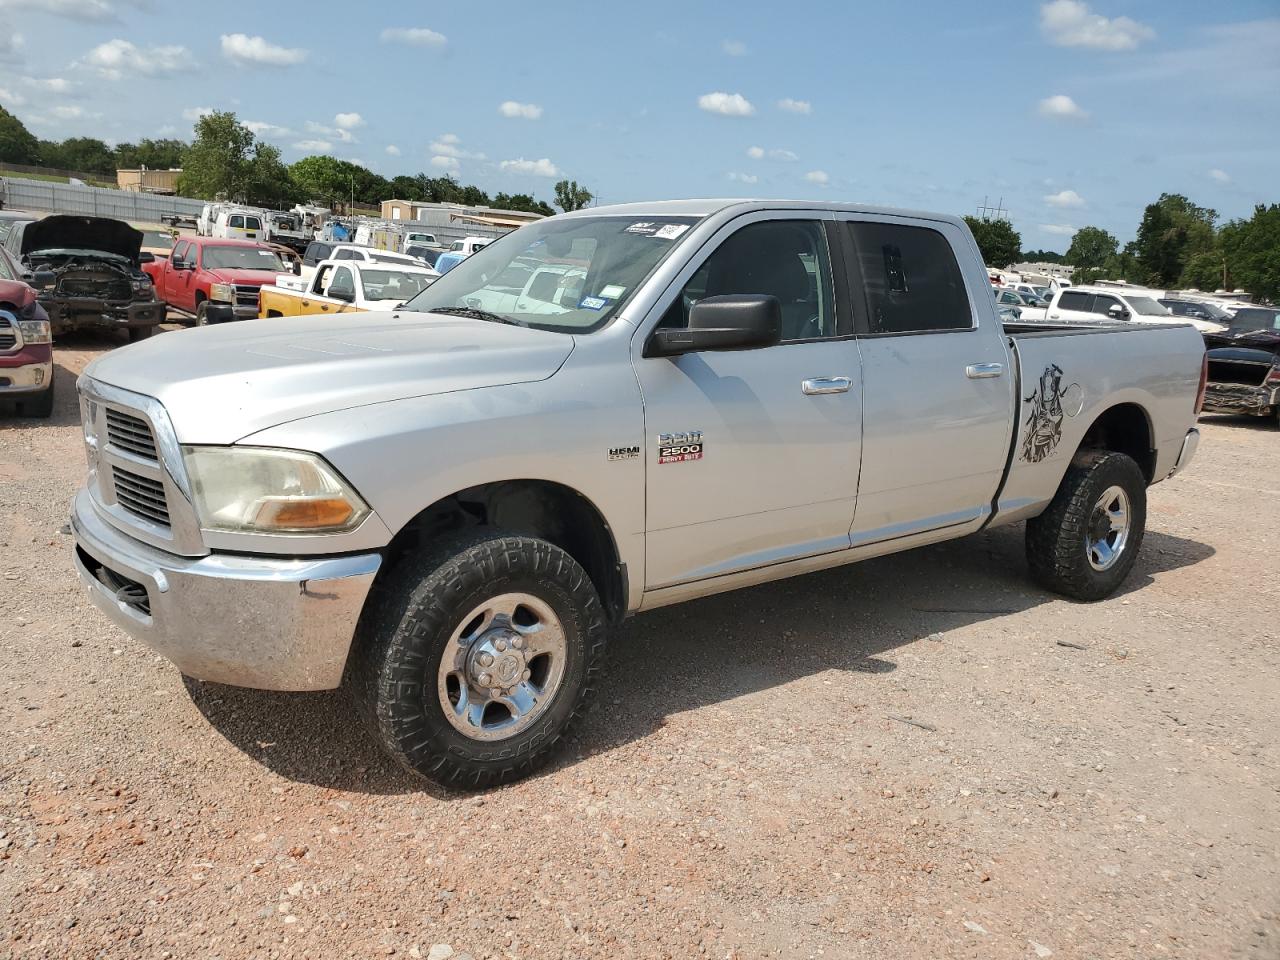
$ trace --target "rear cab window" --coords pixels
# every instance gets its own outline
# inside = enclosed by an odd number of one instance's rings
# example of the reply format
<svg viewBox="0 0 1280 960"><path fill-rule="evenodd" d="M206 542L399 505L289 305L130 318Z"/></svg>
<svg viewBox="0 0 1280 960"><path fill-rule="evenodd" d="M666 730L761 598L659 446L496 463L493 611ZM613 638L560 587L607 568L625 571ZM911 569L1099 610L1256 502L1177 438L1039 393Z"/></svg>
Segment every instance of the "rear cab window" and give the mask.
<svg viewBox="0 0 1280 960"><path fill-rule="evenodd" d="M851 244L851 284L861 282L867 317L867 333L873 336L912 333L950 332L975 329L975 321L961 271L950 243L942 233L930 227L891 223L855 221L846 223L847 236Z"/></svg>

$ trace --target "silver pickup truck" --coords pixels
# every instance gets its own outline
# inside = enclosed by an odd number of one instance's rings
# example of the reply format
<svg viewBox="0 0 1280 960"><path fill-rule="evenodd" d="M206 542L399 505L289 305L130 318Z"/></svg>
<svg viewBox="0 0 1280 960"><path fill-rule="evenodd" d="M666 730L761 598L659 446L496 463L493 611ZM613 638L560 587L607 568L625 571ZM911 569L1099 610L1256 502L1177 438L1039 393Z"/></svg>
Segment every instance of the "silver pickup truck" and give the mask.
<svg viewBox="0 0 1280 960"><path fill-rule="evenodd" d="M379 742L411 771L441 782L480 787L521 777L547 760L597 682L610 626L635 612L1025 521L1029 570L1044 587L1083 601L1107 597L1130 572L1144 536L1146 488L1185 467L1197 447L1196 413L1204 392L1204 345L1189 325L1000 325L979 251L960 219L840 204L679 200L591 209L532 223L480 250L396 312L262 321L169 334L98 358L79 381L90 471L73 510L76 566L94 601L115 623L198 679L259 688L315 691L349 683ZM528 312L493 295L545 269L558 286Z"/></svg>

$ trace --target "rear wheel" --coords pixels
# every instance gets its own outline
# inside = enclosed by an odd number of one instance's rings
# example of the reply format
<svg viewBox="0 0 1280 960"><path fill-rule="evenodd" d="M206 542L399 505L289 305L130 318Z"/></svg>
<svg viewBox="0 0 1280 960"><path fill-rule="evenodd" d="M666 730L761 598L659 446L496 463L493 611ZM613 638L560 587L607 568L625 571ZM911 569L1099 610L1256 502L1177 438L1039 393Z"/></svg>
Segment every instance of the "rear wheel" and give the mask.
<svg viewBox="0 0 1280 960"><path fill-rule="evenodd" d="M1135 564L1145 531L1146 499L1146 478L1134 459L1122 453L1099 451L1080 455L1073 461L1048 508L1040 516L1027 521L1026 548L1029 567L1034 578L1049 590L1080 600L1095 601L1111 595L1125 579Z"/></svg>
<svg viewBox="0 0 1280 960"><path fill-rule="evenodd" d="M476 788L518 780L546 764L566 732L582 710L604 657L606 623L594 586L582 567L561 549L545 541L481 529L443 543L429 555L407 559L371 595L358 633L353 680L355 696L381 745L410 771L442 784Z"/></svg>

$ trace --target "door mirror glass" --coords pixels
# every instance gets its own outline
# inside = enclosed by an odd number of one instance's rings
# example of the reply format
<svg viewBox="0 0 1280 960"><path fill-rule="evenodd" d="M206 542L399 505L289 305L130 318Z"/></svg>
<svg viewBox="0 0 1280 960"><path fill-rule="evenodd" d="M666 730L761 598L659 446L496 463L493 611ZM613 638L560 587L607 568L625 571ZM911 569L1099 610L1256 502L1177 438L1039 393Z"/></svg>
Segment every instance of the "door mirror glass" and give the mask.
<svg viewBox="0 0 1280 960"><path fill-rule="evenodd" d="M773 346L781 341L782 314L780 302L775 296L751 294L711 296L697 302L690 308L688 326L681 328L660 328L654 332L646 348L645 357L677 356L685 353L712 350L737 350Z"/></svg>

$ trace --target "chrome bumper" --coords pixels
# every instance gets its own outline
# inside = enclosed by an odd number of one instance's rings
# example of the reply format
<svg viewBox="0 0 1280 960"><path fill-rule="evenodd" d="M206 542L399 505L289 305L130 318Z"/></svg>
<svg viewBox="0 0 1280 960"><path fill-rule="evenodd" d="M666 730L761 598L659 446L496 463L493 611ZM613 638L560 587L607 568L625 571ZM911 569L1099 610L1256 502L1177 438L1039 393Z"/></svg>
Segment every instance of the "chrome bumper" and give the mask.
<svg viewBox="0 0 1280 960"><path fill-rule="evenodd" d="M53 362L38 362L16 367L0 368L0 396L10 393L27 393L47 389L52 381L53 373Z"/></svg>
<svg viewBox="0 0 1280 960"><path fill-rule="evenodd" d="M99 517L86 490L76 495L72 516L77 571L95 605L122 629L174 663L183 673L199 679L252 688L295 691L330 689L340 684L358 618L381 561L379 553L311 559L281 559L244 555L216 554L189 559L166 553L124 535Z"/></svg>
<svg viewBox="0 0 1280 960"><path fill-rule="evenodd" d="M1190 428L1184 440L1177 461L1168 476L1172 477L1185 468L1195 456L1200 439L1200 431L1196 428Z"/></svg>

